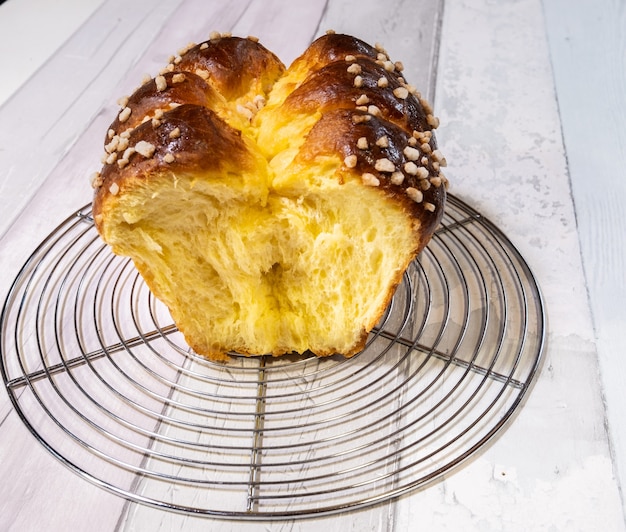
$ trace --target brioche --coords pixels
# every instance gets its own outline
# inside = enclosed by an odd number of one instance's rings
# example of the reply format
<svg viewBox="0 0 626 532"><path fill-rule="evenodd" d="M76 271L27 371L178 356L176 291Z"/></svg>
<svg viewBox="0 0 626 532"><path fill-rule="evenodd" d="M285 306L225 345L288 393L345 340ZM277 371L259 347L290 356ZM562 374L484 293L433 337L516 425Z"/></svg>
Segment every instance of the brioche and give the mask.
<svg viewBox="0 0 626 532"><path fill-rule="evenodd" d="M350 357L363 349L370 331L378 323L409 264L429 241L443 214L447 182L440 169L445 163L431 131L438 125L427 102L402 77L400 63L392 63L381 46L373 47L352 36L329 33L316 40L289 68L255 39L213 34L206 42L180 50L163 71L120 102L122 108L107 132L102 170L94 176L93 216L98 232L116 254L130 257L153 294L167 305L175 323L194 352L219 361L231 354L255 355L311 352L321 357L337 353Z"/></svg>

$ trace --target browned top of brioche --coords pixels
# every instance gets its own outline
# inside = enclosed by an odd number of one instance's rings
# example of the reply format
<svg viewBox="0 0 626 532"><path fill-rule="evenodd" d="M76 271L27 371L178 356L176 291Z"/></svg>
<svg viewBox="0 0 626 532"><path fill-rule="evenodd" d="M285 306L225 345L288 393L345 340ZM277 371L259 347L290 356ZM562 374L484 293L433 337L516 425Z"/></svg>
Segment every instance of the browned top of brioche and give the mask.
<svg viewBox="0 0 626 532"><path fill-rule="evenodd" d="M338 180L361 179L364 185L378 187L383 194L399 201L420 224L423 235L420 251L442 217L447 181L441 172L445 160L437 148L432 130L439 125L428 103L402 76L402 64L391 62L382 46L373 47L354 37L331 33L318 38L287 70L277 57L253 39L214 36L206 42L188 47L175 57L156 78L147 82L125 101L107 136L104 168L94 181L97 189L94 204L94 214L99 215L104 198L118 193L128 178L149 179L150 172L218 170L221 163L245 166L254 162L258 154L254 147L254 128L249 123L258 109L246 116L233 119L244 105L254 106L253 99L266 97L273 87L286 80L286 84L277 91L279 103L264 110L282 115L278 128L304 115L319 116L319 121L306 134L294 163L311 164L317 156L339 155L344 163L335 176Z"/></svg>
<svg viewBox="0 0 626 532"><path fill-rule="evenodd" d="M364 112L340 109L325 113L311 130L295 161L308 165L316 156L340 153L345 163L338 175L350 175L355 171L361 176L365 185L377 187L387 195L402 203L407 212L419 223L420 244L417 253L422 249L432 235L439 223L441 215L441 207L445 199L445 184L439 175L437 160L440 156L437 151L432 152L428 143L429 134L422 135L422 144L413 141L417 139L395 124L370 116L366 122L353 119L369 116ZM418 161L419 166L411 160Z"/></svg>
<svg viewBox="0 0 626 532"><path fill-rule="evenodd" d="M253 87L260 92L267 93L276 81L285 72L285 66L275 55L253 39L235 37L221 38L215 37L186 51L179 59L175 58L172 63L174 71L206 72L211 83L226 100L235 100L245 95Z"/></svg>
<svg viewBox="0 0 626 532"><path fill-rule="evenodd" d="M379 52L376 48L357 38L349 35L330 32L315 40L307 49L306 51L293 62L290 68L298 68L301 64L310 70L317 70L328 64L336 61L345 60L345 56L366 57L377 59Z"/></svg>
<svg viewBox="0 0 626 532"><path fill-rule="evenodd" d="M309 75L305 82L292 92L284 102L285 112L313 112L317 109L324 112L340 108L354 108L356 101L362 105L355 105L361 110L376 115L380 114L385 120L392 121L410 132L414 130L423 131L431 129L427 121L427 113L416 97L409 97L408 91L400 82L397 76L391 74L381 65L368 58L359 57L349 62L343 61L335 62L327 65ZM366 99L358 100L363 95L367 95Z"/></svg>
<svg viewBox="0 0 626 532"><path fill-rule="evenodd" d="M141 86L128 98L123 101L123 108L110 126L116 136L126 130L135 128L147 118L160 117L162 113L170 110L177 105L192 104L218 110L226 106L223 98L212 86L199 76L193 73L168 72L148 81ZM107 143L112 139L108 138Z"/></svg>
<svg viewBox="0 0 626 532"><path fill-rule="evenodd" d="M138 180L146 181L157 175L167 172L173 173L190 170L211 172L215 174L222 173L225 180L235 168L244 171L251 171L258 166L254 153L239 131L228 125L214 111L198 105L184 104L164 113L157 128L149 121L141 124L130 132L127 138L129 147L118 158L115 164L105 164L99 178L105 185L97 188L93 204L93 211L96 227L100 230L104 199L108 196L113 196L123 192L124 187Z"/></svg>

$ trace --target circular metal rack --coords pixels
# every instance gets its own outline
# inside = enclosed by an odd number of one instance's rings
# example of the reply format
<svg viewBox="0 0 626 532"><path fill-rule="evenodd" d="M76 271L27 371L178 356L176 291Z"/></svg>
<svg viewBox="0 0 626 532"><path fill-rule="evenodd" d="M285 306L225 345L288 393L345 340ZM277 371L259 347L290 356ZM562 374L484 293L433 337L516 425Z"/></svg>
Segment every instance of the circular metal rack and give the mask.
<svg viewBox="0 0 626 532"><path fill-rule="evenodd" d="M0 319L2 376L18 415L39 442L63 464L93 483L130 500L175 511L226 518L275 519L327 514L387 501L436 480L477 451L504 427L527 393L540 361L546 329L540 292L527 264L505 236L491 223L459 199L450 196L442 225L424 252L410 266L380 324L372 331L365 350L353 358L300 356L248 357L233 355L230 363L216 364L190 352L163 304L153 298L129 260L113 256L97 235L88 206L73 214L38 247L21 270L9 293Z"/></svg>

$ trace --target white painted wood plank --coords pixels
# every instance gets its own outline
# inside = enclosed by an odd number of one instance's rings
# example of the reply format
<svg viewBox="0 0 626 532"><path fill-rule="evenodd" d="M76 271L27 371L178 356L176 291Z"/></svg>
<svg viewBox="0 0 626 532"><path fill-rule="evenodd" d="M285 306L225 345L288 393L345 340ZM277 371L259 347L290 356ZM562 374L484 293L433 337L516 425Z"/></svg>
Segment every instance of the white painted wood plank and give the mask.
<svg viewBox="0 0 626 532"><path fill-rule="evenodd" d="M55 165L59 162L82 134L85 127L96 118L96 114L122 77L151 42L156 30L161 27L177 4L177 0L162 0L157 3L146 0L129 4L119 0L104 3L76 34L11 98L10 105L0 106L0 147L0 213L0 237L6 232Z"/></svg>
<svg viewBox="0 0 626 532"><path fill-rule="evenodd" d="M151 4L155 9L128 9L120 16L120 3L110 2L101 9L96 19L90 19L60 50L0 111L3 127L0 133L3 149L0 153L3 169L0 173L2 228L3 233L22 214L24 223L0 237L3 276L0 291L4 296L19 266L42 238L81 202L88 201L91 194L80 171L70 167L61 183L65 191L62 195L54 177L47 190L39 190L39 200L24 213L20 212L83 130L109 95L112 87L135 60L137 51L142 51L150 41L146 36L153 36L175 4L171 3L167 7ZM56 462L22 425L3 391L0 400L0 466L4 478L20 479L18 482L4 483L1 496L3 508L0 527L4 530L84 530L96 523L105 530L114 528L124 503L122 499L88 483ZM41 97L42 87L48 88L47 95L55 98L56 106ZM99 141L87 158L101 150ZM40 147L39 157L33 157L33 146ZM100 76L97 90L89 87ZM62 498L50 496L54 493L66 493ZM111 56L117 56L117 62L110 63ZM80 73L68 81L74 72ZM62 135L51 134L59 130Z"/></svg>
<svg viewBox="0 0 626 532"><path fill-rule="evenodd" d="M18 532L29 530L47 530L51 531L92 529L113 530L123 506L123 500L95 486L68 470L50 455L25 428L15 411L11 411L0 423L0 431L3 435L0 441L0 467L6 481L0 484L0 530ZM4 391L2 397L3 402L6 395Z"/></svg>
<svg viewBox="0 0 626 532"><path fill-rule="evenodd" d="M0 106L50 58L57 50L85 21L103 2L103 0L61 0L53 3L42 0L22 0L18 1L4 2L0 5L0 48L3 58L3 74L0 78Z"/></svg>
<svg viewBox="0 0 626 532"><path fill-rule="evenodd" d="M437 139L447 159L452 192L469 202L505 232L529 263L542 288L548 315L547 357L531 393L505 433L459 471L415 497L402 499L397 508L398 529L408 529L411 523L419 523L427 530L624 530L618 486L613 474L606 432L597 358L583 275L568 175L540 0L491 1L449 0L445 6L434 112L442 119Z"/></svg>
<svg viewBox="0 0 626 532"><path fill-rule="evenodd" d="M607 412L608 428L611 438L616 471L621 481L623 504L626 505L626 419L623 411L626 404L626 389L623 384L626 373L626 339L624 333L626 326L626 220L623 213L626 200L626 182L624 178L626 165L626 5L622 2L609 0L572 2L543 0L544 8L569 170L576 209L582 254L594 325Z"/></svg>
<svg viewBox="0 0 626 532"><path fill-rule="evenodd" d="M276 54L286 66L302 53L312 40L319 20L327 4L326 0L312 0L305 2L300 2L297 6L284 0L268 0L264 2L251 2L245 12L231 29L232 33L240 36L253 35L259 38L263 45Z"/></svg>

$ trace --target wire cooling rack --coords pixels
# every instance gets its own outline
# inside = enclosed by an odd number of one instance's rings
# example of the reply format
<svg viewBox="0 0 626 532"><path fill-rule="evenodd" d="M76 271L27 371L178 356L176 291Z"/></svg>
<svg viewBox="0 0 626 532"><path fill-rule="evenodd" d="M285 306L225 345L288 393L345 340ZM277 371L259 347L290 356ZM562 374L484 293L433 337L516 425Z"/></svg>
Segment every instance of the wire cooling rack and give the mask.
<svg viewBox="0 0 626 532"><path fill-rule="evenodd" d="M229 518L274 519L327 514L386 501L432 482L476 452L504 427L528 391L540 361L545 334L542 302L537 284L523 259L499 229L453 195L448 201L443 223L425 251L411 264L390 305L363 352L353 358L296 356L277 357L235 357L227 364L215 364L190 352L163 305L153 298L129 260L113 256L97 235L88 206L72 215L44 241L25 264L10 290L0 319L2 376L16 411L37 440L61 462L86 479L129 500L181 512Z"/></svg>

